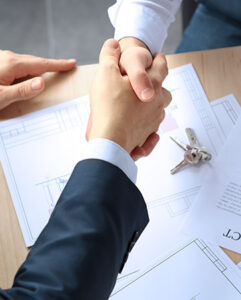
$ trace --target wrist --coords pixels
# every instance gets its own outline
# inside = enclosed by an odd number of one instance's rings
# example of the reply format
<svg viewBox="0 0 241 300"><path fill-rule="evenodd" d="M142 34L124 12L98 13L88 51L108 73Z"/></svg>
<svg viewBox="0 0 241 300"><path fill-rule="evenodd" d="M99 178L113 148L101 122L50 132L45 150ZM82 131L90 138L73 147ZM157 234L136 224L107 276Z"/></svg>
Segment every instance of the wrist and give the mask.
<svg viewBox="0 0 241 300"><path fill-rule="evenodd" d="M119 42L122 52L127 49L131 47L141 47L146 49L150 51L146 44L140 40L134 37L126 37L122 39Z"/></svg>
<svg viewBox="0 0 241 300"><path fill-rule="evenodd" d="M123 126L121 130L119 129L122 127L118 126L115 129L112 125L111 127L107 126L103 126L103 122L101 127L100 125L98 128L92 128L92 129L89 136L89 140L97 139L100 138L109 140L117 144L127 151L130 154L133 149L131 149L131 143L129 143L128 138L128 133L123 130Z"/></svg>

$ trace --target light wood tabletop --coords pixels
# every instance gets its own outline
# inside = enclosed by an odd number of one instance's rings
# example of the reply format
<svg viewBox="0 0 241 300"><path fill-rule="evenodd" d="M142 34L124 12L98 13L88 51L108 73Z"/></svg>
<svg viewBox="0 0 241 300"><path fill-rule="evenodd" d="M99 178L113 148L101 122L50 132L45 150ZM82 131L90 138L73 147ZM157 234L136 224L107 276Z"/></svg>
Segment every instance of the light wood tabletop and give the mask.
<svg viewBox="0 0 241 300"><path fill-rule="evenodd" d="M228 94L233 93L241 105L241 86L240 82L241 76L241 47L233 47L224 49L196 52L174 55L167 55L168 66L171 68L185 64L192 63L198 75L209 100L211 101ZM77 68L73 71L67 73L55 74L46 74L45 77L47 82L45 91L39 96L32 100L15 104L0 112L0 121L18 116L82 96L88 93L97 65L90 65ZM3 172L0 166L0 288L9 288L13 281L14 276L17 270L26 257L28 250L25 246L24 242ZM241 255L227 250L224 250L235 263L241 262Z"/></svg>

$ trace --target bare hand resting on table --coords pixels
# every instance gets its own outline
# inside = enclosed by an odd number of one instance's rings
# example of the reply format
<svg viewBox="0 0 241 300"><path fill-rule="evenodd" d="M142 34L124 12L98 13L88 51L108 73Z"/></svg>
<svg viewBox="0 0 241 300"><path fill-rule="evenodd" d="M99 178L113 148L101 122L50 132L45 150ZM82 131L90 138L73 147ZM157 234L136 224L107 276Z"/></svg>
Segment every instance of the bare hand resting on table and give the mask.
<svg viewBox="0 0 241 300"><path fill-rule="evenodd" d="M29 55L22 55L16 54L10 51L4 51L0 50L0 110L4 108L12 103L17 101L30 99L38 95L44 90L45 84L44 80L40 75L46 72L52 72L67 71L72 69L76 64L76 60L73 59L69 60L57 60L42 58L37 57Z"/></svg>

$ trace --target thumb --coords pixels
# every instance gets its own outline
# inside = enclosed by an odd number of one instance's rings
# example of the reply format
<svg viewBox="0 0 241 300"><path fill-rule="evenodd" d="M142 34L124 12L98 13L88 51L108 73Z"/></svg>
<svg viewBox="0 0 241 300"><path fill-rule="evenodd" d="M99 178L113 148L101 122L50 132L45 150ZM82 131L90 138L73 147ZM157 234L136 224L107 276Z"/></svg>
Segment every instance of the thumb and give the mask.
<svg viewBox="0 0 241 300"><path fill-rule="evenodd" d="M144 53L136 53L135 55L125 56L123 54L123 58L121 58L121 65L125 70L125 71L128 76L133 89L140 100L144 102L148 102L152 100L154 96L155 91L150 77L147 72L147 69L151 66L152 62L152 58L150 54L146 53L142 52Z"/></svg>
<svg viewBox="0 0 241 300"><path fill-rule="evenodd" d="M44 90L45 84L44 80L40 77L38 77L25 81L18 84L13 85L6 88L5 101L12 103L16 101L31 99L39 94Z"/></svg>
<svg viewBox="0 0 241 300"><path fill-rule="evenodd" d="M113 39L108 39L104 44L100 53L99 61L101 65L102 64L112 62L116 64L118 67L121 53L119 42Z"/></svg>

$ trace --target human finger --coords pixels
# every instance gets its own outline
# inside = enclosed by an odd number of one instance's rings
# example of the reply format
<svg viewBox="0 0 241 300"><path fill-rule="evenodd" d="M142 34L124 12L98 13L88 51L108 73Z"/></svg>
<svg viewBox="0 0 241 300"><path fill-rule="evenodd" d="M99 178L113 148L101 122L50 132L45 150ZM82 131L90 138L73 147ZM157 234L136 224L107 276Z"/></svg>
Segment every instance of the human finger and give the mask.
<svg viewBox="0 0 241 300"><path fill-rule="evenodd" d="M108 39L104 44L102 48L100 53L99 60L100 65L108 64L108 65L112 64L114 66L118 67L118 71L119 69L119 61L121 53L119 42L113 39Z"/></svg>
<svg viewBox="0 0 241 300"><path fill-rule="evenodd" d="M163 87L161 91L162 95L163 103L163 107L165 108L170 104L172 100L172 96L170 92L164 88Z"/></svg>
<svg viewBox="0 0 241 300"><path fill-rule="evenodd" d="M25 77L29 75L31 76L35 76L40 75L46 72L55 72L68 71L74 68L76 64L76 60L74 59L64 60L66 59L59 59L59 60L37 57L29 55L17 55L16 53L16 57L14 61L13 59L13 65L14 65L13 69L15 73L15 79Z"/></svg>
<svg viewBox="0 0 241 300"><path fill-rule="evenodd" d="M136 147L131 153L131 156L135 161L141 158L142 157L150 155L152 151L153 151L159 140L160 139L158 134L156 133L152 133L147 139L144 144L140 147Z"/></svg>
<svg viewBox="0 0 241 300"><path fill-rule="evenodd" d="M159 92L159 91L162 87L162 84L168 73L168 70L166 60L164 55L162 54L157 54L154 59L151 67L148 71L148 74L152 82L155 92L155 94Z"/></svg>
<svg viewBox="0 0 241 300"><path fill-rule="evenodd" d="M37 77L20 83L9 86L2 86L2 89L0 101L0 109L1 109L12 103L17 101L30 99L36 96L41 93L44 89L45 85L43 78L39 77Z"/></svg>
<svg viewBox="0 0 241 300"><path fill-rule="evenodd" d="M128 76L133 89L140 100L144 102L148 102L152 100L154 96L154 90L152 82L146 70L151 66L152 62L152 56L148 50L141 48L139 52L137 51L129 51L130 56L124 53L121 59L121 65L125 72Z"/></svg>

